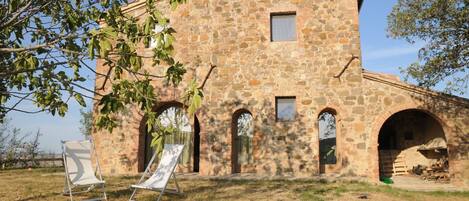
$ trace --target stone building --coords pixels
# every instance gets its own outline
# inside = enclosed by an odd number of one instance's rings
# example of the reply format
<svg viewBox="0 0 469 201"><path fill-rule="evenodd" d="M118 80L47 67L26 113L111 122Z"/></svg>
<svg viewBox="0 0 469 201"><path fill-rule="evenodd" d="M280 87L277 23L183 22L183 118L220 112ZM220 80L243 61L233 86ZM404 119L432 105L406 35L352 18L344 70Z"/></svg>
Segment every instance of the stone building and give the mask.
<svg viewBox="0 0 469 201"><path fill-rule="evenodd" d="M437 160L445 157L449 158L449 170L452 182L469 186L469 100L433 92L404 83L394 76L369 72L362 68L361 61L359 22L359 11L362 0L191 0L172 11L164 4L172 26L177 30L175 57L184 63L188 69L185 80L197 79L202 81L212 63L217 66L206 85L203 105L193 118L178 114L181 92L184 86L178 88L158 87L164 84L158 81L154 82L160 97L156 111L166 118L177 119L182 126L179 140L186 144L187 149L179 170L185 172L196 172L200 175L227 175L235 173L252 173L263 176L278 175L305 177L323 174L365 177L376 182L380 175L395 174L395 169L387 169L386 163L403 163L406 171L417 165L430 165ZM151 136L147 135L144 116L133 106L120 116L121 125L110 134L105 131L97 131L93 133L104 174L132 174L143 170L151 150L148 145ZM145 16L143 1L137 1L124 8L125 12L135 16ZM144 54L152 55L151 49L141 46L140 51ZM106 68L98 59L97 70L103 72ZM155 74L164 73L164 68L154 70ZM100 86L104 80L98 78L95 85Z"/></svg>

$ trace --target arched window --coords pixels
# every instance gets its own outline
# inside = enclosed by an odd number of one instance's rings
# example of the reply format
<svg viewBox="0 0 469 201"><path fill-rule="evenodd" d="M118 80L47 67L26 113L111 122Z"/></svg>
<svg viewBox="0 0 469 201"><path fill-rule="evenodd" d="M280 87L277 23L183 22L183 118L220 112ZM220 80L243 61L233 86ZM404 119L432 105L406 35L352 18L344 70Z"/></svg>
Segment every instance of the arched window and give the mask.
<svg viewBox="0 0 469 201"><path fill-rule="evenodd" d="M151 133L162 133L165 131L170 134L164 136L164 144L184 144L185 146L181 157L179 162L182 167L192 167L191 170L197 172L199 167L198 166L198 146L195 146L194 143L199 143L197 138L199 130L198 125L197 118L195 118L195 123L193 124L197 127L193 129L190 123L189 119L183 110L180 105L169 105L171 106L164 107L158 112L157 123L153 126L153 130L147 133L145 141L146 146L145 151L145 168L154 152L151 143L154 137Z"/></svg>
<svg viewBox="0 0 469 201"><path fill-rule="evenodd" d="M243 111L236 112L233 117L233 122L232 145L232 173L240 173L243 165L247 165L253 163L252 148L253 135L254 133L253 118L250 112L245 110L241 110Z"/></svg>
<svg viewBox="0 0 469 201"><path fill-rule="evenodd" d="M318 119L319 127L319 139L320 161L320 165L332 164L336 164L337 159L336 158L336 122L335 113L330 111L325 111L320 114Z"/></svg>
<svg viewBox="0 0 469 201"><path fill-rule="evenodd" d="M169 129L173 134L165 136L164 143L167 144L183 144L185 145L180 161L181 164L189 163L191 159L193 143L192 127L191 126L188 118L180 107L173 106L168 108L162 112L158 115L158 119L163 129ZM155 128L158 129L158 127Z"/></svg>

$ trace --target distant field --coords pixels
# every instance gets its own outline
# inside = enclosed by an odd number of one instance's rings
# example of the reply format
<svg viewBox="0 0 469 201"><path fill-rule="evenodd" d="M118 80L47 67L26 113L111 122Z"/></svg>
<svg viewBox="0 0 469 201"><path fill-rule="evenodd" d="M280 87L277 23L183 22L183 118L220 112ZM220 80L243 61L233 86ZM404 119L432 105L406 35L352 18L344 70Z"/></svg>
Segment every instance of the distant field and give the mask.
<svg viewBox="0 0 469 201"><path fill-rule="evenodd" d="M267 200L271 201L282 200L344 200L348 201L359 200L375 200L396 201L407 200L452 201L465 201L469 200L469 192L455 192L451 193L443 192L413 192L396 189L386 186L355 182L337 182L331 183L315 181L285 181L281 180L269 181L237 181L215 180L186 180L182 179L179 183L186 195L178 196L165 194L162 200L221 200L225 201L230 200ZM30 171L26 170L10 170L0 171L0 200L11 201L37 201L66 200L69 198L61 194L64 186L64 179L62 169L35 169ZM106 177L108 195L110 200L124 201L129 199L131 192L128 187L137 181L139 177ZM137 200L145 201L156 200L158 193L147 191L140 191L137 197ZM87 194L91 197L76 197L82 199L93 197L97 195Z"/></svg>

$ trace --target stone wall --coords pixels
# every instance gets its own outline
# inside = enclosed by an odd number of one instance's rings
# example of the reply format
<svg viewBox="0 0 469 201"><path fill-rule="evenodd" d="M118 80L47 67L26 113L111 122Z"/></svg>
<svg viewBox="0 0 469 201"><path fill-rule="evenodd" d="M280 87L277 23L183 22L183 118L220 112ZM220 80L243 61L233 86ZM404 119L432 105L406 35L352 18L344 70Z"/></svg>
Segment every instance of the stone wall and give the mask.
<svg viewBox="0 0 469 201"><path fill-rule="evenodd" d="M360 176L376 179L378 174L377 147L377 137L380 127L390 115L406 108L425 108L433 112L435 108L426 107L421 96L395 86L374 81L362 73L360 59L355 59L339 78L334 78L350 60L352 55L361 57L357 1L347 0L265 0L260 1L242 0L192 0L173 11L164 9L170 17L171 24L177 31L175 57L184 63L189 70L185 80L197 79L202 80L211 64L218 65L206 86L203 106L197 113L201 128L200 175L231 175L231 127L233 114L240 109L248 110L253 116L255 125L253 144L254 164L246 170L261 175L282 175L305 176L317 175L319 171L319 156L318 115L325 110L334 110L337 114L337 164L333 167L328 166L328 172L349 176ZM101 158L101 165L105 174L121 174L136 173L142 169L142 140L145 133L142 126L145 119L135 106L130 108L120 116L121 126L110 133L95 130L93 135ZM456 115L446 110L441 120L446 122L445 130L452 145L449 154L453 156L452 171L467 177L467 173L462 173L468 156L456 150L467 148L462 145L469 132L467 115L460 114L467 111L467 107L460 109L452 103L448 107L460 115ZM270 14L296 11L297 40L286 42L270 42ZM275 116L275 99L279 96L296 96L296 119L292 122L277 122ZM159 81L154 81L160 96L160 103L179 100L184 85L177 89L166 87ZM126 8L129 13L136 16L146 15L137 2ZM146 62L147 67L157 74L163 74L165 69L161 67L151 67L151 62ZM99 60L96 67L99 72L105 72L106 68ZM151 51L142 47L141 52L151 55ZM96 85L101 86L103 79L97 78ZM447 103L445 98L441 103Z"/></svg>
<svg viewBox="0 0 469 201"><path fill-rule="evenodd" d="M368 134L367 145L367 152L369 160L365 161L369 164L369 171L373 173L372 178L376 179L379 175L378 166L378 156L377 152L378 142L378 133L384 122L395 113L411 109L416 109L426 113L433 117L442 126L448 145L449 163L451 178L453 182L469 186L469 176L466 170L469 166L469 144L467 141L469 138L469 101L466 99L450 96L429 91L413 86L405 84L388 76L365 72L364 75L364 93L368 117L365 121L368 125L372 125L365 130Z"/></svg>

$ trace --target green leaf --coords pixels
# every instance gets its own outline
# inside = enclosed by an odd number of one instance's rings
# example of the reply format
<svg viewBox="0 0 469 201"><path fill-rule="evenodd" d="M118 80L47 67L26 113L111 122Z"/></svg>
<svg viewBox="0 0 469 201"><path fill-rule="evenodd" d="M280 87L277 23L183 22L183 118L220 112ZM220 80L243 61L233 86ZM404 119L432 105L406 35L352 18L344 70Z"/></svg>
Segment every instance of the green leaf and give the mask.
<svg viewBox="0 0 469 201"><path fill-rule="evenodd" d="M30 68L30 69L34 69L38 67L38 59L34 56L30 56L27 61L28 61Z"/></svg>
<svg viewBox="0 0 469 201"><path fill-rule="evenodd" d="M101 58L105 58L107 57L109 52L111 51L112 45L111 47L111 42L108 40L100 40L99 45L100 43L100 56Z"/></svg>
<svg viewBox="0 0 469 201"><path fill-rule="evenodd" d="M62 103L58 109L58 114L63 117L64 115L65 117L65 115L68 110L68 105L64 103L63 104Z"/></svg>
<svg viewBox="0 0 469 201"><path fill-rule="evenodd" d="M93 37L90 40L89 44L88 42L88 50L89 56L92 60L94 58L95 54L94 50L95 46L95 37Z"/></svg>
<svg viewBox="0 0 469 201"><path fill-rule="evenodd" d="M193 97L191 106L191 110L188 111L191 116L195 113L198 108L200 108L202 102L202 98L199 94L195 94Z"/></svg>
<svg viewBox="0 0 469 201"><path fill-rule="evenodd" d="M153 137L154 136L151 143L151 147L153 147L155 151L158 155L160 157L164 147L164 136L160 135L156 133L153 133Z"/></svg>
<svg viewBox="0 0 469 201"><path fill-rule="evenodd" d="M0 96L0 104L6 103L7 99L7 96Z"/></svg>
<svg viewBox="0 0 469 201"><path fill-rule="evenodd" d="M107 27L103 27L101 30L103 34L104 33L107 39L113 39L117 37L118 35L118 34L114 28L110 26L105 26Z"/></svg>
<svg viewBox="0 0 469 201"><path fill-rule="evenodd" d="M81 106L86 107L86 103L83 98L81 94L75 93L74 96L75 99Z"/></svg>
<svg viewBox="0 0 469 201"><path fill-rule="evenodd" d="M16 9L17 11L18 5L19 2L20 4L20 1L14 0L12 1L10 1L9 4L9 9L10 13L13 13Z"/></svg>
<svg viewBox="0 0 469 201"><path fill-rule="evenodd" d="M144 34L146 35L150 35L153 27L154 27L154 23L152 17L150 16L148 16L145 21L144 26Z"/></svg>
<svg viewBox="0 0 469 201"><path fill-rule="evenodd" d="M102 6L104 7L108 7L109 5L110 0L102 0L100 1Z"/></svg>

